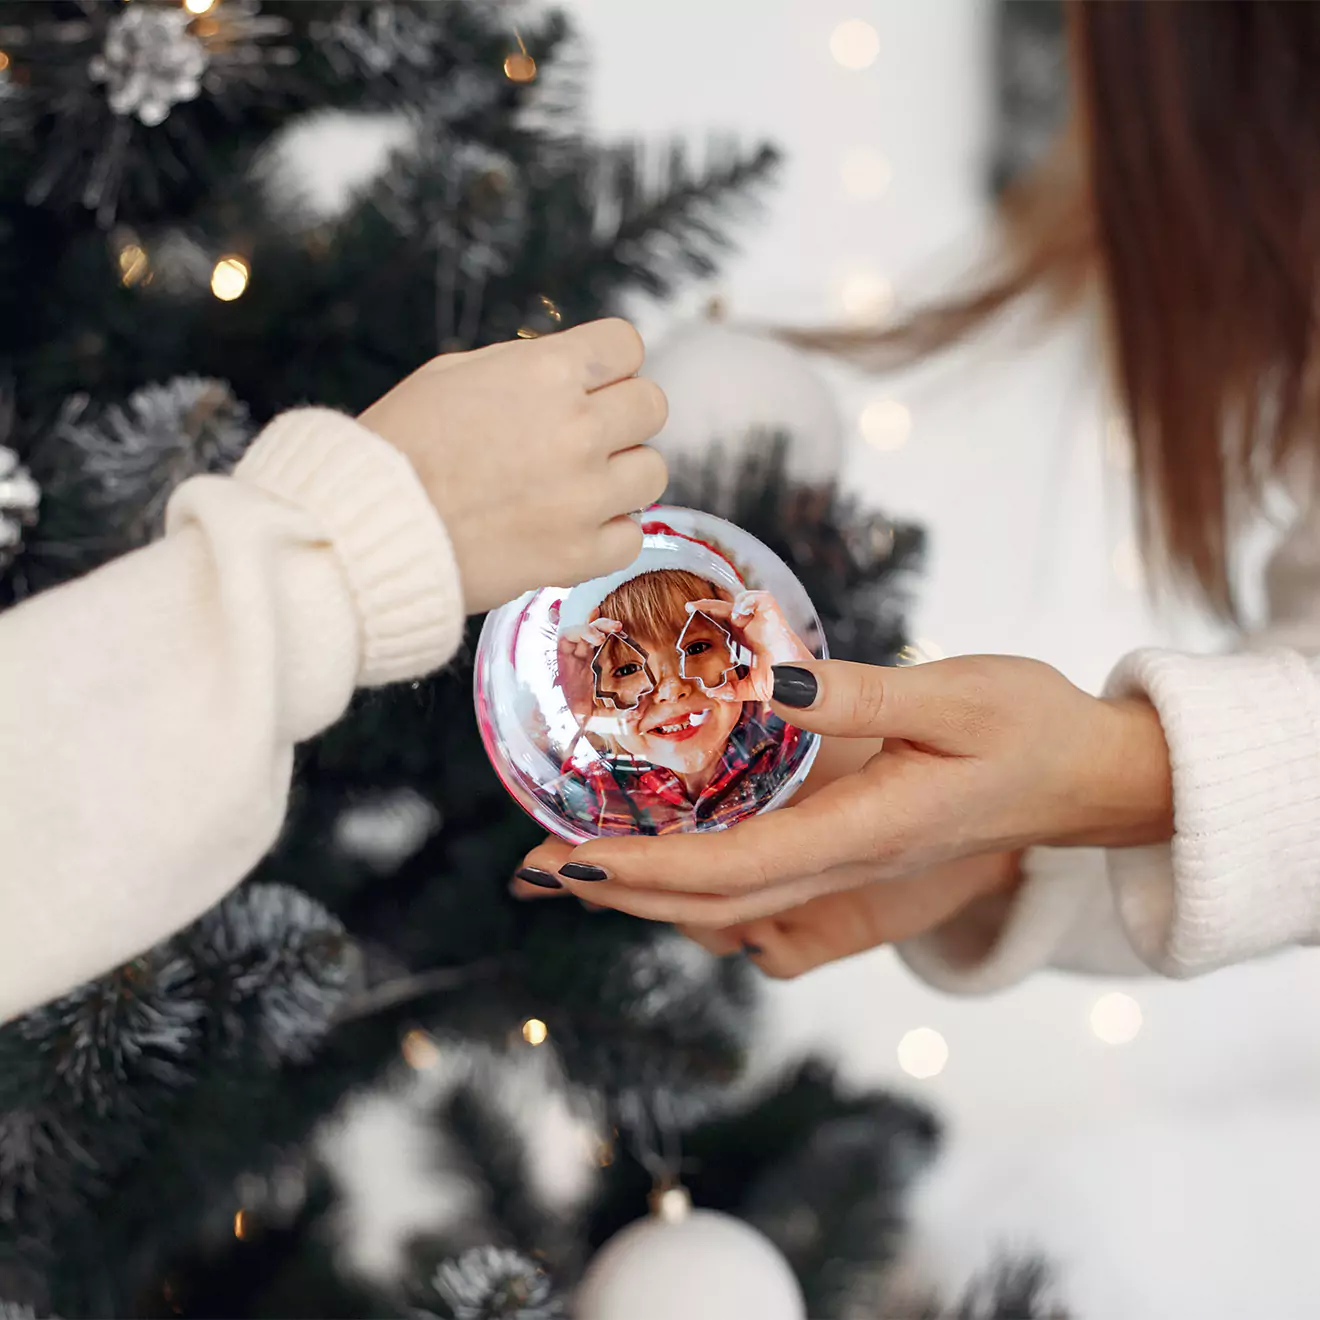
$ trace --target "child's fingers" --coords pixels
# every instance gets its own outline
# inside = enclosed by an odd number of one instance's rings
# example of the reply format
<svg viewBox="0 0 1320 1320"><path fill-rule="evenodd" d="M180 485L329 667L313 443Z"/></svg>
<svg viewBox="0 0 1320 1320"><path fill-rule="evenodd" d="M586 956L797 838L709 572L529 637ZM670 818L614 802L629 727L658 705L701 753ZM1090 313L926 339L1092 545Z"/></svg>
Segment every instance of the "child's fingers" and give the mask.
<svg viewBox="0 0 1320 1320"><path fill-rule="evenodd" d="M688 613L694 613L699 612L713 618L731 618L735 607L732 602L721 600L699 600L687 602L685 607Z"/></svg>

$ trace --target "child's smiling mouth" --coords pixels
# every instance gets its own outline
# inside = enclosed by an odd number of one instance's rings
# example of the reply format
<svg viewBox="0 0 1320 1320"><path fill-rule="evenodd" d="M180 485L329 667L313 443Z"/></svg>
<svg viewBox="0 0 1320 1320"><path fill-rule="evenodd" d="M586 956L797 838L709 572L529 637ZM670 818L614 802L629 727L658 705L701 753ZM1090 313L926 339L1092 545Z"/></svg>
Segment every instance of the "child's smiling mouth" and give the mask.
<svg viewBox="0 0 1320 1320"><path fill-rule="evenodd" d="M670 717L646 729L646 737L657 737L674 742L681 742L696 736L710 715L709 709L702 709Z"/></svg>

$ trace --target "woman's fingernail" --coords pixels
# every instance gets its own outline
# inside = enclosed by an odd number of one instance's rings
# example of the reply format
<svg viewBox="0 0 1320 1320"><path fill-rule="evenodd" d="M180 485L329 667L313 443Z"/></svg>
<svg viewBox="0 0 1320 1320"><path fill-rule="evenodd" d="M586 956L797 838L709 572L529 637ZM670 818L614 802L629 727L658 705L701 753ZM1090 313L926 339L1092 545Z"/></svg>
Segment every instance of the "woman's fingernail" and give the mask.
<svg viewBox="0 0 1320 1320"><path fill-rule="evenodd" d="M570 862L560 868L559 874L569 879L584 882L597 882L607 880L608 874L602 868L586 864Z"/></svg>
<svg viewBox="0 0 1320 1320"><path fill-rule="evenodd" d="M764 953L763 947L749 941L743 941L742 950L748 957L757 957Z"/></svg>
<svg viewBox="0 0 1320 1320"><path fill-rule="evenodd" d="M816 677L811 671L792 665L778 665L773 667L773 697L776 702L795 709L806 709L813 705L818 695L818 685Z"/></svg>
<svg viewBox="0 0 1320 1320"><path fill-rule="evenodd" d="M525 867L515 872L515 878L535 886L550 890L559 890L563 888L562 882L554 874L532 867Z"/></svg>

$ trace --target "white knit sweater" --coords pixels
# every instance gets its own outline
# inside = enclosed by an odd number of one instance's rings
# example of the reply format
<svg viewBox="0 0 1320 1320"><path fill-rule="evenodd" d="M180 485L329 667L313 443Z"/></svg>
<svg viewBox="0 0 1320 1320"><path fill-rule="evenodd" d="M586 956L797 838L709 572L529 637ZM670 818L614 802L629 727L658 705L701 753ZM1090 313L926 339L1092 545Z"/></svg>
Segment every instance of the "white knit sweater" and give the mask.
<svg viewBox="0 0 1320 1320"><path fill-rule="evenodd" d="M1132 975L1152 969L1167 976L1188 977L1294 945L1320 943L1320 514L1299 521L1274 555L1266 572L1267 624L1231 654L1201 657L1150 649L1125 658L1111 676L1107 690L1116 695L1146 694L1158 710L1171 754L1176 832L1170 845L1127 849L1035 849L1026 856L1025 879L993 949L977 964L958 964L941 931L903 945L899 952L922 978L953 993L983 993L1012 984L1045 966L1098 974Z"/></svg>
<svg viewBox="0 0 1320 1320"><path fill-rule="evenodd" d="M285 814L294 747L340 717L355 687L419 676L445 663L460 641L463 620L460 581L447 534L408 462L383 440L339 414L310 409L285 415L264 431L231 478L198 477L179 488L169 510L167 534L159 542L0 615L0 1022L117 965L198 917L240 881L273 843Z"/></svg>

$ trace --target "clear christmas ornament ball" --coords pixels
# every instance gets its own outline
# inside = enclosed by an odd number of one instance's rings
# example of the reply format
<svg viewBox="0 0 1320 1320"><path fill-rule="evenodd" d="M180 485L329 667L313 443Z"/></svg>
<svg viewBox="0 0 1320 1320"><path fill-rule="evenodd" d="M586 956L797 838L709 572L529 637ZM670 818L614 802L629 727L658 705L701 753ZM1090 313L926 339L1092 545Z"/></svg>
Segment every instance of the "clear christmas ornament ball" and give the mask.
<svg viewBox="0 0 1320 1320"><path fill-rule="evenodd" d="M783 722L770 706L774 666L826 657L824 632L808 594L786 564L760 541L728 522L694 510L657 506L641 516L644 548L628 569L572 588L554 587L533 591L488 615L477 647L475 674L476 715L487 753L513 798L548 831L573 844L605 835L714 831L785 804L808 775L820 738Z"/></svg>

